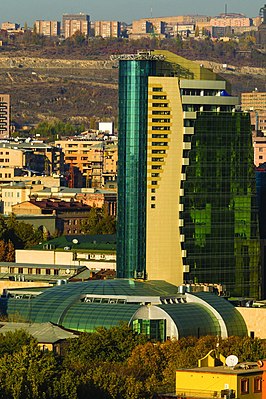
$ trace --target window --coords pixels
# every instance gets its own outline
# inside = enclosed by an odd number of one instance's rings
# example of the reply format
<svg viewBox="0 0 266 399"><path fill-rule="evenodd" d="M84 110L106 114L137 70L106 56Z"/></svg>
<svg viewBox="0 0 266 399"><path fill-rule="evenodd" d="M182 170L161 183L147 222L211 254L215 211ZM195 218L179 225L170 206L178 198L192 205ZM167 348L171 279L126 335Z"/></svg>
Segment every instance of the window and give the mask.
<svg viewBox="0 0 266 399"><path fill-rule="evenodd" d="M164 158L152 158L152 162L164 162Z"/></svg>
<svg viewBox="0 0 266 399"><path fill-rule="evenodd" d="M28 268L28 274L32 274L32 270L34 270L32 268Z"/></svg>
<svg viewBox="0 0 266 399"><path fill-rule="evenodd" d="M166 152L166 150L152 150L152 154L165 154Z"/></svg>
<svg viewBox="0 0 266 399"><path fill-rule="evenodd" d="M54 275L59 275L59 270L58 269L54 269Z"/></svg>
<svg viewBox="0 0 266 399"><path fill-rule="evenodd" d="M152 142L152 146L166 146L169 144L166 142Z"/></svg>
<svg viewBox="0 0 266 399"><path fill-rule="evenodd" d="M14 267L10 267L10 273L14 273L15 272L15 268Z"/></svg>
<svg viewBox="0 0 266 399"><path fill-rule="evenodd" d="M41 270L36 268L36 274L39 275L41 274Z"/></svg>
<svg viewBox="0 0 266 399"><path fill-rule="evenodd" d="M151 204L151 208L155 209L153 208L155 208L155 204Z"/></svg>
<svg viewBox="0 0 266 399"><path fill-rule="evenodd" d="M262 392L262 378L260 377L255 377L254 380L254 393Z"/></svg>
<svg viewBox="0 0 266 399"><path fill-rule="evenodd" d="M23 268L19 267L18 269L18 273L21 274L23 274Z"/></svg>
<svg viewBox="0 0 266 399"><path fill-rule="evenodd" d="M156 99L166 100L167 98L167 96L165 95L152 95L154 96L151 98Z"/></svg>
<svg viewBox="0 0 266 399"><path fill-rule="evenodd" d="M152 103L152 107L168 107L168 104L166 103Z"/></svg>
<svg viewBox="0 0 266 399"><path fill-rule="evenodd" d="M170 127L168 126L152 126L152 130L154 131L155 130L170 130Z"/></svg>
<svg viewBox="0 0 266 399"><path fill-rule="evenodd" d="M246 378L242 378L240 382L241 394L248 394L249 392L249 380Z"/></svg>
<svg viewBox="0 0 266 399"><path fill-rule="evenodd" d="M153 195L151 198L152 201L155 201L156 199L155 195L154 197Z"/></svg>
<svg viewBox="0 0 266 399"><path fill-rule="evenodd" d="M46 275L50 275L51 274L51 270L50 269L46 269Z"/></svg>
<svg viewBox="0 0 266 399"><path fill-rule="evenodd" d="M169 118L165 119L165 118L163 119L159 118L161 119L157 118L152 118L152 122L155 123L170 123L170 119Z"/></svg>
<svg viewBox="0 0 266 399"><path fill-rule="evenodd" d="M259 159L263 159L263 156L259 156Z"/></svg>

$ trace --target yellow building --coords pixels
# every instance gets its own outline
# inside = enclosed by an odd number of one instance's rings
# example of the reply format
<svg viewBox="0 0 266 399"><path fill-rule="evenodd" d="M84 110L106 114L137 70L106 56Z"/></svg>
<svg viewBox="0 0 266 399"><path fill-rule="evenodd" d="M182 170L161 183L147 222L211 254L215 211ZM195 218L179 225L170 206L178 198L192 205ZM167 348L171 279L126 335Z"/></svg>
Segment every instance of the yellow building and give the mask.
<svg viewBox="0 0 266 399"><path fill-rule="evenodd" d="M176 375L176 397L188 399L197 398L235 399L262 399L263 369L258 364L253 362L237 363L237 357L230 356L226 359L220 353L218 357L213 349L203 358L198 361L199 367L191 369L177 370ZM230 364L229 358L234 358L235 365L231 367L225 364Z"/></svg>

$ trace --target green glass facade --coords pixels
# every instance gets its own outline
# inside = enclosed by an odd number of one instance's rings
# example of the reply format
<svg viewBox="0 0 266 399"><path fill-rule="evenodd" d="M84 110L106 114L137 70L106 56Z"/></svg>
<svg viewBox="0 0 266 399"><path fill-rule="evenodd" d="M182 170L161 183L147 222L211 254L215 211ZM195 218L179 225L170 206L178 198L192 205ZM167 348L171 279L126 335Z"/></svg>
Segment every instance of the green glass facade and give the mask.
<svg viewBox="0 0 266 399"><path fill-rule="evenodd" d="M195 282L216 283L223 283L231 295L261 297L261 291L258 228L255 189L255 176L253 168L253 155L250 126L249 115L237 112L224 112L219 113L209 112L198 112L194 127L194 133L189 154L189 164L186 168L186 179L184 183L184 210L180 215L184 222L183 233L185 237L184 247L187 251L186 263L190 266L190 272L187 278Z"/></svg>
<svg viewBox="0 0 266 399"><path fill-rule="evenodd" d="M117 277L122 278L145 278L145 264L146 260L145 256L146 236L146 187L147 153L147 121L148 87L148 77L154 73L155 67L155 61L139 60L134 60L130 61L120 61L119 76L119 142L118 155L119 159L118 168L118 202Z"/></svg>
<svg viewBox="0 0 266 399"><path fill-rule="evenodd" d="M30 295L22 288L19 295L17 289L14 297L0 298L0 309L2 314L8 315L10 320L18 319L24 322L39 323L50 322L68 329L83 332L94 332L99 327L109 328L123 322L131 326L134 331L145 334L152 339L163 341L168 337L179 338L187 336L195 336L212 335L225 337L229 335L246 336L247 330L242 317L235 307L226 300L210 293L192 293L186 294L186 303L175 300L180 298L176 287L163 281L148 281L144 282L122 279L114 280L93 280L85 282L70 283L65 285L47 288L40 294L35 297ZM221 328L222 323L225 327L223 332Z"/></svg>
<svg viewBox="0 0 266 399"><path fill-rule="evenodd" d="M118 205L117 263L117 278L146 278L150 276L154 263L150 262L147 254L152 245L160 246L158 220L154 224L154 234L151 234L152 218L151 208L164 211L164 203L161 199L165 192L165 208L168 200L178 203L177 215L178 223L174 226L175 214L161 222L170 224L162 240L170 242L174 227L180 240L176 262L179 275L186 281L197 283L220 283L230 295L260 298L265 296L264 284L260 261L260 244L259 237L252 141L249 115L234 110L237 99L228 94L228 85L221 77L192 62L164 51L164 60L146 59L120 59L119 80ZM180 146L181 159L172 176L178 177L170 183L165 176L169 173L172 167L167 161L173 141L157 143L167 148L154 150L164 154L157 165L152 165L153 159L147 149L150 130L172 130L171 137L176 138L175 145ZM156 262L159 258L161 266L156 265L157 270L171 269L171 276L167 275L168 281L172 282L173 269L165 262L171 250L165 255L163 250L156 252ZM149 164L160 170L158 188L151 191L149 184ZM166 91L159 100L153 93L151 86L155 82ZM172 91L169 79L173 79L173 89L180 90L180 100L177 96L166 104L166 100ZM152 117L169 108L167 120L164 116L154 127ZM155 201L147 207L147 201ZM176 188L181 191L179 199ZM146 227L149 220L149 231ZM181 104L181 112L177 111Z"/></svg>

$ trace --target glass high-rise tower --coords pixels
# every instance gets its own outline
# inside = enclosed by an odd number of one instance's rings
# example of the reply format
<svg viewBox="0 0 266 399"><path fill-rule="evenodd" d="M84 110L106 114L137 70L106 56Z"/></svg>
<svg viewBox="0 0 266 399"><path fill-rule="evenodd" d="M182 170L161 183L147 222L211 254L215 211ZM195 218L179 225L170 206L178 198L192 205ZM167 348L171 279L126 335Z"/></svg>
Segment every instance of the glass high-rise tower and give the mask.
<svg viewBox="0 0 266 399"><path fill-rule="evenodd" d="M167 281L176 285L182 284L184 280L200 283L222 283L232 295L261 297L262 286L260 266L260 256L251 135L249 115L236 111L237 98L231 96L227 81L200 65L166 51L156 51L119 56L119 135L117 276L121 278L136 278Z"/></svg>

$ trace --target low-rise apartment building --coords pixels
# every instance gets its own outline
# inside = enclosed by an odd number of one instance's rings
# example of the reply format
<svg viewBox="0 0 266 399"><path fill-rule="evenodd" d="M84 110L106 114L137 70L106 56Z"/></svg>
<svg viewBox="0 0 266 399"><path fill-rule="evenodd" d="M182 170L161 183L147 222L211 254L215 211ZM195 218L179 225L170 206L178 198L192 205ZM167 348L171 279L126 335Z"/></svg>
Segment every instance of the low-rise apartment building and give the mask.
<svg viewBox="0 0 266 399"><path fill-rule="evenodd" d="M32 173L38 173L48 175L53 174L59 174L63 173L63 165L64 167L62 150L58 147L53 146L40 142L24 142L24 143L8 142L10 143L0 142L0 169L13 168L23 168ZM0 175L0 179L5 176Z"/></svg>
<svg viewBox="0 0 266 399"><path fill-rule="evenodd" d="M38 190L34 190L31 194L31 198L38 201L51 199L64 201L68 202L73 201L78 201L91 207L104 208L107 210L108 214L114 216L116 215L117 201L117 195L115 190L107 190L91 188L80 188L58 187L45 187Z"/></svg>
<svg viewBox="0 0 266 399"><path fill-rule="evenodd" d="M70 274L67 268L74 271L76 267L84 266L91 271L95 271L105 269L112 270L116 270L116 235L71 235L69 236L62 236L36 246L30 249L16 250L16 260L17 264L43 264L54 265L49 268L51 269L56 269L59 264L62 269L65 265L65 276ZM61 275L61 279L63 275L58 272L57 275ZM45 270L42 274L46 274Z"/></svg>
<svg viewBox="0 0 266 399"><path fill-rule="evenodd" d="M3 22L1 25L1 29L4 30L11 31L19 29L20 25L18 23L10 22L6 21L8 22Z"/></svg>
<svg viewBox="0 0 266 399"><path fill-rule="evenodd" d="M49 199L47 200L37 201L33 199L12 206L12 213L17 216L18 220L31 224L36 228L46 229L49 233L53 234L57 232L60 234L81 234L82 224L84 218L88 217L91 207L76 201L69 202Z"/></svg>

